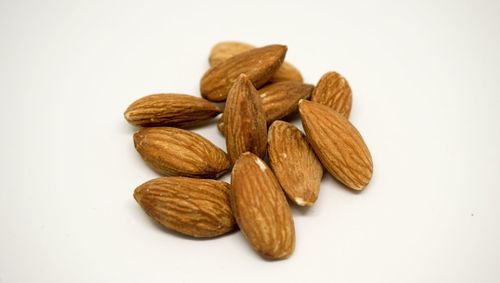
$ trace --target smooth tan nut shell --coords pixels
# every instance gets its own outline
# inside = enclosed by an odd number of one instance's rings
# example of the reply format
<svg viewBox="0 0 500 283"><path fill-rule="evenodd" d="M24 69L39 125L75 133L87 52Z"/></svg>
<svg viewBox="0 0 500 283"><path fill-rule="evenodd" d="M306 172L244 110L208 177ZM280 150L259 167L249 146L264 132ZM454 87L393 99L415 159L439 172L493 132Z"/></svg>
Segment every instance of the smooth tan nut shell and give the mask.
<svg viewBox="0 0 500 283"><path fill-rule="evenodd" d="M224 120L227 150L232 163L236 161L243 152L251 152L261 157L265 156L267 143L267 128L264 114L258 94L254 87L246 75L241 74L238 79L234 84L229 93L224 112Z"/></svg>
<svg viewBox="0 0 500 283"><path fill-rule="evenodd" d="M218 115L222 110L213 104L206 100L201 98L182 94L155 94L146 96L139 99L132 103L127 109L124 114L126 120L133 125L142 127L163 126L188 127L200 124Z"/></svg>
<svg viewBox="0 0 500 283"><path fill-rule="evenodd" d="M312 206L317 199L319 194L321 179L323 175L323 168L303 134L296 127L289 123L277 120L270 126L268 134L268 153L271 166L279 182L289 199L298 205L303 206Z"/></svg>
<svg viewBox="0 0 500 283"><path fill-rule="evenodd" d="M210 65L213 66L222 62L234 56L247 51L255 48L255 46L245 43L233 41L227 41L223 42L220 42L213 47L210 53L209 60ZM285 61L281 66L271 78L267 84L272 83L283 81L294 81L303 82L303 78L299 70L291 64Z"/></svg>
<svg viewBox="0 0 500 283"><path fill-rule="evenodd" d="M255 87L259 87L266 83L282 64L288 47L281 45L270 45L260 48L254 49L241 53L226 60L210 68L201 79L200 88L201 95L205 98L212 101L225 101L230 89L240 74L246 74Z"/></svg>
<svg viewBox="0 0 500 283"><path fill-rule="evenodd" d="M274 259L281 259L289 257L293 252L295 245L295 233L294 224L291 212L284 194L276 178L270 169L263 161L253 154L249 153L243 153L234 166L231 177L232 188L231 195L231 202L234 215L242 233L253 248L265 258Z"/></svg>
<svg viewBox="0 0 500 283"><path fill-rule="evenodd" d="M215 237L227 233L236 229L236 223L233 217L230 202L230 185L222 181L203 179L197 179L182 177L162 177L147 182L136 188L134 192L134 197L139 204L148 215L163 226L183 234L195 237Z"/></svg>
<svg viewBox="0 0 500 283"><path fill-rule="evenodd" d="M345 118L331 108L317 103L304 100L299 101L299 111L302 123L308 140L314 151L323 165L331 175L348 187L355 190L362 190L367 186L372 176L373 170L373 164L371 155L362 137L354 126Z"/></svg>
<svg viewBox="0 0 500 283"><path fill-rule="evenodd" d="M329 107L336 111L341 115L347 119L348 119L351 111L352 105L352 91L346 79L337 72L329 72L324 74L317 84L313 92L311 97L311 101L319 103Z"/></svg>
<svg viewBox="0 0 500 283"><path fill-rule="evenodd" d="M229 169L230 163L226 153L209 141L196 133L186 130L168 127L157 127L155 128L143 128L134 134L134 144L144 161L157 172L163 175L172 176L184 176L198 178L216 178L223 174Z"/></svg>

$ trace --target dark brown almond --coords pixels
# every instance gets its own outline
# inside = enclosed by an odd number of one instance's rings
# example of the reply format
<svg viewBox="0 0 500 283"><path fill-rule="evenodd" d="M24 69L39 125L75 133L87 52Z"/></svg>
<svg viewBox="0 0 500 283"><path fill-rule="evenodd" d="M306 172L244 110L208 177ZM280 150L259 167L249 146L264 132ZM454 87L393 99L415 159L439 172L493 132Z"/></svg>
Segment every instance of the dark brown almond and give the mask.
<svg viewBox="0 0 500 283"><path fill-rule="evenodd" d="M331 108L318 103L312 102L302 99L299 103L299 109L300 115L306 136L314 151L319 158L324 167L328 170L331 175L348 187L357 190L361 190L365 188L369 182L372 176L373 168L372 158L368 149L362 137L357 130L347 119Z"/></svg>
<svg viewBox="0 0 500 283"><path fill-rule="evenodd" d="M267 143L267 128L264 114L262 108L260 99L256 90L246 75L241 74L231 89L229 93L224 112L224 120L226 139L226 147L232 163L234 163L243 152L251 152L261 157L265 155Z"/></svg>
<svg viewBox="0 0 500 283"><path fill-rule="evenodd" d="M273 83L285 81L290 81L303 82L303 78L300 72L296 67L289 63L285 61L281 66L271 78L268 83Z"/></svg>
<svg viewBox="0 0 500 283"><path fill-rule="evenodd" d="M134 192L134 197L139 204L148 215L163 226L183 234L195 237L215 237L227 233L236 229L236 223L233 217L230 202L230 185L222 181L203 179L197 179L182 177L162 177L147 182L136 188Z"/></svg>
<svg viewBox="0 0 500 283"><path fill-rule="evenodd" d="M239 226L244 236L255 250L263 256L270 259L281 259L286 258L292 254L295 244L295 233L292 215L284 194L276 178L273 173L263 161L253 154L249 152L242 154L234 166L231 177L232 188L231 195L231 202L234 215Z"/></svg>
<svg viewBox="0 0 500 283"><path fill-rule="evenodd" d="M205 99L188 95L180 94L154 94L139 99L132 103L127 109L124 114L126 120L133 125L142 127L161 126L188 127L200 124L218 115L222 110Z"/></svg>
<svg viewBox="0 0 500 283"><path fill-rule="evenodd" d="M328 106L336 111L344 117L348 119L351 111L352 105L352 91L346 79L337 72L329 72L324 74L317 84L312 94L311 101L312 101Z"/></svg>
<svg viewBox="0 0 500 283"><path fill-rule="evenodd" d="M320 184L323 173L322 167L302 132L293 125L289 123L277 120L270 126L268 134L268 153L271 166L281 186L289 198L298 205L303 206L310 206L314 204L319 194Z"/></svg>
<svg viewBox="0 0 500 283"><path fill-rule="evenodd" d="M214 66L207 71L201 79L200 90L203 97L212 101L222 101L226 100L229 90L237 79L240 74L246 74L255 87L259 87L266 83L282 64L288 47L281 45L270 45L263 47L250 50L234 56Z"/></svg>
<svg viewBox="0 0 500 283"><path fill-rule="evenodd" d="M137 150L148 165L161 174L169 176L183 176L199 178L216 178L225 173L229 168L230 164L226 153L209 141L196 133L186 130L167 127L157 127L155 128L143 128L134 134L134 143Z"/></svg>

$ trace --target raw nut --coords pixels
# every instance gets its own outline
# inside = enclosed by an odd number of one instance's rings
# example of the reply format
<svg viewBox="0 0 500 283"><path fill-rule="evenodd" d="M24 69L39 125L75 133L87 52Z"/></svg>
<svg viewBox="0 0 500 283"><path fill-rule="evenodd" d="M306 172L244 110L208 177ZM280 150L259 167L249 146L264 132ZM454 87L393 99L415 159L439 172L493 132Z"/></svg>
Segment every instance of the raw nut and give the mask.
<svg viewBox="0 0 500 283"><path fill-rule="evenodd" d="M224 122L226 134L226 147L232 163L236 161L243 152L251 152L260 157L264 156L266 152L267 140L267 127L259 96L252 83L246 75L241 74L231 89L229 93L224 112Z"/></svg>
<svg viewBox="0 0 500 283"><path fill-rule="evenodd" d="M225 173L229 168L230 164L226 153L209 141L196 133L186 130L176 128L164 127L158 127L154 128L143 128L134 134L134 141L135 147L147 164L160 174L170 176L184 176L198 178L216 178Z"/></svg>
<svg viewBox="0 0 500 283"><path fill-rule="evenodd" d="M211 50L209 57L209 62L212 67L236 55L250 50L255 48L255 46L245 43L234 41L223 41L225 42L220 42L215 45Z"/></svg>
<svg viewBox="0 0 500 283"><path fill-rule="evenodd" d="M161 126L188 127L200 124L218 115L222 110L208 101L201 98L183 94L153 94L139 99L132 103L127 109L124 114L126 120L133 125L142 127Z"/></svg>
<svg viewBox="0 0 500 283"><path fill-rule="evenodd" d="M367 185L372 177L373 167L372 159L369 151L362 137L354 126L345 118L329 107L313 102L302 100L299 103L299 111L303 126L308 140L324 167L328 170L331 175L351 189L360 190L364 189Z"/></svg>
<svg viewBox="0 0 500 283"><path fill-rule="evenodd" d="M296 112L298 108L298 103L300 99L307 99L311 96L314 86L294 81L285 81L266 85L258 91L261 101L263 110L265 114L267 126L276 120L284 118ZM223 114L217 124L218 129L224 134Z"/></svg>
<svg viewBox="0 0 500 283"><path fill-rule="evenodd" d="M273 173L263 161L253 154L249 152L242 154L234 166L231 177L232 188L231 193L231 202L234 215L242 233L255 250L265 257L271 259L281 259L286 258L292 254L295 244L295 236L294 223L288 203L282 190L276 178Z"/></svg>
<svg viewBox="0 0 500 283"><path fill-rule="evenodd" d="M337 72L329 72L324 74L317 84L312 94L311 101L313 101L327 106L333 109L347 119L348 119L351 111L352 103L352 91L346 79Z"/></svg>
<svg viewBox="0 0 500 283"><path fill-rule="evenodd" d="M298 205L303 206L312 206L317 199L319 192L321 179L323 175L323 168L306 139L303 133L292 124L277 120L270 126L268 134L268 153L271 166L279 182L289 199Z"/></svg>
<svg viewBox="0 0 500 283"><path fill-rule="evenodd" d="M147 214L157 222L166 227L180 233L195 237L215 237L227 233L236 229L236 223L233 217L230 202L230 185L222 181L205 179L197 179L182 177L161 177L147 182L136 188L134 192L134 197L139 204Z"/></svg>
<svg viewBox="0 0 500 283"><path fill-rule="evenodd" d="M210 65L213 66L236 55L241 53L256 48L249 44L240 42L230 41L225 42L221 42L215 45L212 49L210 53L209 60ZM303 82L302 76L299 70L291 64L285 61L275 74L271 78L268 83L273 83L281 81L294 81Z"/></svg>
<svg viewBox="0 0 500 283"><path fill-rule="evenodd" d="M240 74L246 74L255 86L259 87L266 83L282 64L288 47L281 45L270 45L260 48L254 49L241 53L226 60L210 68L204 75L201 80L200 89L202 96L207 99L213 101L222 101L226 100L229 90L237 79Z"/></svg>

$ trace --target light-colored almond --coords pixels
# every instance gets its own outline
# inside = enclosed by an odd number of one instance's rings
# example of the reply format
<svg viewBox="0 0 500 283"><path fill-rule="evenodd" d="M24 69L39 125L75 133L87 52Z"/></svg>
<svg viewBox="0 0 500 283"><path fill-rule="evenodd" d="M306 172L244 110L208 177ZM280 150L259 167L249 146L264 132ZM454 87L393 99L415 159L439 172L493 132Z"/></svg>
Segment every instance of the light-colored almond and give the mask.
<svg viewBox="0 0 500 283"><path fill-rule="evenodd" d="M231 202L234 215L241 230L244 235L253 248L263 256L270 259L281 259L286 258L292 254L295 244L295 235L294 224L290 209L284 194L276 178L273 173L263 161L253 154L249 152L242 154L234 166L231 177L232 188L231 193Z"/></svg>
<svg viewBox="0 0 500 283"><path fill-rule="evenodd" d="M232 41L225 41L217 44L213 47L210 53L209 60L211 67L238 54L245 52L254 48L254 46L249 44L240 42ZM303 78L299 70L291 64L285 61L282 65L271 78L268 83L273 83L283 81L294 81L303 82Z"/></svg>
<svg viewBox="0 0 500 283"><path fill-rule="evenodd" d="M142 127L161 126L188 127L202 123L218 115L222 110L213 104L206 100L201 98L182 94L154 94L139 99L132 103L127 109L124 114L126 120L133 125Z"/></svg>
<svg viewBox="0 0 500 283"><path fill-rule="evenodd" d="M333 109L346 118L349 118L352 106L352 91L346 79L337 72L329 72L324 74L317 84L312 94L311 101L313 101L327 106Z"/></svg>
<svg viewBox="0 0 500 283"><path fill-rule="evenodd" d="M207 99L213 101L222 101L226 100L229 90L237 79L240 74L246 74L255 87L259 87L266 83L282 64L288 47L281 45L270 45L260 48L254 49L238 54L210 68L204 75L201 80L200 89L202 96Z"/></svg>
<svg viewBox="0 0 500 283"><path fill-rule="evenodd" d="M225 152L203 137L191 131L176 128L164 127L158 127L154 128L143 128L134 134L134 143L137 150L148 165L160 174L170 176L183 176L199 178L216 178L223 174L229 169L230 165L229 160Z"/></svg>
<svg viewBox="0 0 500 283"><path fill-rule="evenodd" d="M331 108L318 103L312 102L302 99L299 103L299 111L302 122L307 138L313 149L323 165L329 172L334 177L348 187L357 190L361 190L365 188L369 182L372 176L373 168L372 158L368 149L362 137L357 130L347 119Z"/></svg>
<svg viewBox="0 0 500 283"><path fill-rule="evenodd" d="M136 188L134 192L134 197L139 204L148 215L163 226L183 234L195 237L215 237L229 232L236 229L236 223L233 217L230 202L230 185L222 181L203 179L197 179L182 177L162 177L147 182Z"/></svg>
<svg viewBox="0 0 500 283"><path fill-rule="evenodd" d="M241 74L231 89L229 93L224 112L224 120L226 139L226 147L232 163L236 161L243 152L251 152L262 158L265 155L267 143L267 127L260 99L256 90L246 75Z"/></svg>
<svg viewBox="0 0 500 283"><path fill-rule="evenodd" d="M290 123L277 120L270 126L268 134L268 153L271 166L281 186L287 195L292 201L301 206L309 206L313 205L317 198L319 193L321 180L323 173L323 169L320 163L306 139L303 133Z"/></svg>
<svg viewBox="0 0 500 283"><path fill-rule="evenodd" d="M294 81L284 81L266 85L266 86L258 90L266 120L267 126L276 120L284 118L297 112L298 106L299 99L307 99L311 96L314 86ZM224 128L223 115L218 121L217 124L218 129L224 134Z"/></svg>

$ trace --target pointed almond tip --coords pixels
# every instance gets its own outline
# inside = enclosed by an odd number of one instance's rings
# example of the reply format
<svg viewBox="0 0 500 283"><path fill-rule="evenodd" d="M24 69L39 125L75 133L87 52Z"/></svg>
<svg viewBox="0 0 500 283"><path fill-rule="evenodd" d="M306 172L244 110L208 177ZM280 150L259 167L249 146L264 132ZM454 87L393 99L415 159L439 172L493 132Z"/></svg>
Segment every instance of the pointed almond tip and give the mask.
<svg viewBox="0 0 500 283"><path fill-rule="evenodd" d="M313 204L313 202L307 201L300 197L295 197L297 198L294 198L295 203L300 206L312 206Z"/></svg>

